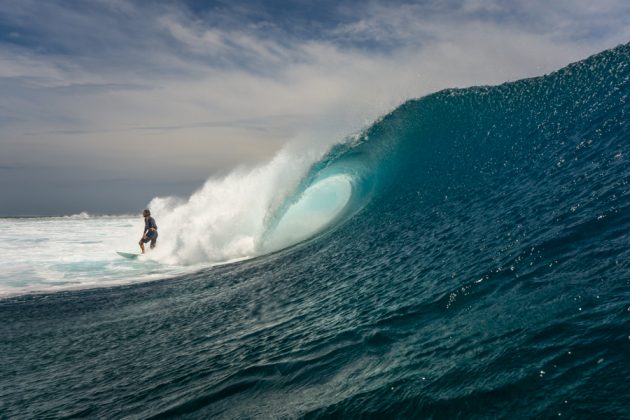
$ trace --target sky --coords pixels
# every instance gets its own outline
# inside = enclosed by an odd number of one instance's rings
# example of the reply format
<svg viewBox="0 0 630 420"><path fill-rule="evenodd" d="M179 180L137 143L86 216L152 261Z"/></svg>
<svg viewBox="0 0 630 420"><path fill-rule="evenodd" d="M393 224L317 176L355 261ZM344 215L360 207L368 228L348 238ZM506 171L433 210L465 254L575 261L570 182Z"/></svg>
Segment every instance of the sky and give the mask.
<svg viewBox="0 0 630 420"><path fill-rule="evenodd" d="M72 214L82 212L113 214L140 211L154 196L175 195L186 197L209 177L219 177L237 168L265 164L281 149L302 150L327 147L356 132L405 101L446 88L492 84L545 74L605 49L630 41L630 3L626 0L485 1L481 0L373 1L316 1L76 0L0 0L0 216Z"/></svg>

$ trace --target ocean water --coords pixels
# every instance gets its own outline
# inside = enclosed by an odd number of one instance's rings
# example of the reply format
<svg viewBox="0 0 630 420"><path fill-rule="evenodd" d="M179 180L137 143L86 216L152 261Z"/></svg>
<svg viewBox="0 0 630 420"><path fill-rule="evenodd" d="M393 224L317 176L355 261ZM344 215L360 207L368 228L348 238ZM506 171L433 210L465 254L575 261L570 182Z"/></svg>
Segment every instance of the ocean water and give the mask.
<svg viewBox="0 0 630 420"><path fill-rule="evenodd" d="M208 182L188 200L156 199L150 204L160 227L160 246L137 263L117 258L112 249L133 250L143 223L137 216L22 219L0 219L0 417L39 417L336 418L345 417L422 418L630 418L630 45L622 45L545 76L495 86L447 90L408 102L323 155L295 156L283 153L267 165ZM93 227L98 235L84 234Z"/></svg>

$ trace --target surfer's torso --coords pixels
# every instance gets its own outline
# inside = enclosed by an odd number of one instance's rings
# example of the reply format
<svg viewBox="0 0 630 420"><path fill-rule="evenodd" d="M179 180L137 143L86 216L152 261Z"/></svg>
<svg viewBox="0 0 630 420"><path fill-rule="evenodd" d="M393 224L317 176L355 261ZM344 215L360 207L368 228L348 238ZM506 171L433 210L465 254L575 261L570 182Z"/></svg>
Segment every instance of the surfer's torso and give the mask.
<svg viewBox="0 0 630 420"><path fill-rule="evenodd" d="M156 232L157 230L157 226L155 221L154 218L149 216L150 217L145 217L145 227L144 232L145 234L149 234L154 231L151 229L155 229Z"/></svg>

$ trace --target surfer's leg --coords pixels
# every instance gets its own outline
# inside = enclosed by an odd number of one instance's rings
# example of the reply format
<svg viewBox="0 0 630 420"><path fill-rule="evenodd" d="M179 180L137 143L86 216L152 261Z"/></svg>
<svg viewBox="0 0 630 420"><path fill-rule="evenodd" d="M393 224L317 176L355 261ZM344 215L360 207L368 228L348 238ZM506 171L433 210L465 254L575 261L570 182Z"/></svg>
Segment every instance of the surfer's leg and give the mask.
<svg viewBox="0 0 630 420"><path fill-rule="evenodd" d="M139 245L143 254L145 253L145 251L143 241L144 238L143 238L139 241Z"/></svg>
<svg viewBox="0 0 630 420"><path fill-rule="evenodd" d="M151 240L150 247L151 249L155 248L158 234L156 233Z"/></svg>

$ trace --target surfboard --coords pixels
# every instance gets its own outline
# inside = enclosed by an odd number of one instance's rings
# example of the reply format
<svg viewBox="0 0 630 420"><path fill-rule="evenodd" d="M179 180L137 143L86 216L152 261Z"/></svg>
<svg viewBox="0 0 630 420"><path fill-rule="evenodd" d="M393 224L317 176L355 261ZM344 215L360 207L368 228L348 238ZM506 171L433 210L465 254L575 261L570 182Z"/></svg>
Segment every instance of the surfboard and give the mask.
<svg viewBox="0 0 630 420"><path fill-rule="evenodd" d="M116 251L117 254L125 258L130 259L134 259L138 258L141 254L133 253L122 252Z"/></svg>

